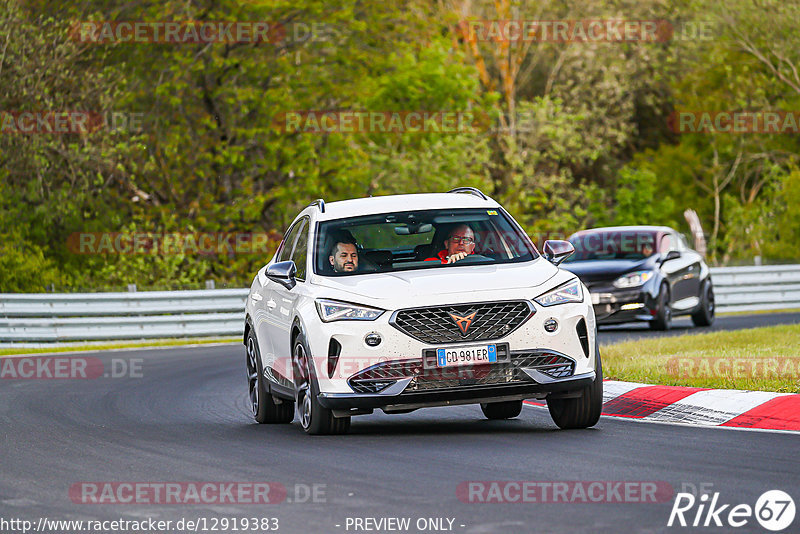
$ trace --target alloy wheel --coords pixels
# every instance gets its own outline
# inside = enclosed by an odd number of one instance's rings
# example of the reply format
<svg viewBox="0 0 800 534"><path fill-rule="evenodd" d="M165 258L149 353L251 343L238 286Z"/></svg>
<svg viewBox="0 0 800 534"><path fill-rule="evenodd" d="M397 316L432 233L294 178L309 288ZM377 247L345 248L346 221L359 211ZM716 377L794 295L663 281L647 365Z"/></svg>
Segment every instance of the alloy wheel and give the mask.
<svg viewBox="0 0 800 534"><path fill-rule="evenodd" d="M715 299L713 289L709 286L707 293L707 308L709 317L714 317L715 309Z"/></svg>
<svg viewBox="0 0 800 534"><path fill-rule="evenodd" d="M301 343L296 343L294 351L294 356L297 363L299 373L302 381L298 389L298 399L300 403L300 421L303 428L305 429L309 428L312 418L312 406L310 390L310 385L308 371L308 363L304 347Z"/></svg>
<svg viewBox="0 0 800 534"><path fill-rule="evenodd" d="M249 337L247 345L247 374L249 386L249 393L251 404L251 408L254 414L258 414L259 395L257 353L256 351L253 337Z"/></svg>

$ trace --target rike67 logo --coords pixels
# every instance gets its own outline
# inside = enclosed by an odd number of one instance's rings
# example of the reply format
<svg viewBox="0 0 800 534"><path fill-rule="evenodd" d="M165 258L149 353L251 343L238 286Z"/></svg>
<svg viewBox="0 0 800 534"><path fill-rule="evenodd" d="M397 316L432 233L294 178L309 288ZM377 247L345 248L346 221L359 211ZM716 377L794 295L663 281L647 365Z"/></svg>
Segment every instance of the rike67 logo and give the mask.
<svg viewBox="0 0 800 534"><path fill-rule="evenodd" d="M765 529L775 532L782 531L791 525L795 517L795 504L791 496L780 490L771 490L762 494L757 500L753 508L748 504L731 505L719 503L720 492L715 492L710 496L706 493L696 497L691 493L677 493L670 515L667 526L718 527L726 526L736 528L751 524L753 517Z"/></svg>

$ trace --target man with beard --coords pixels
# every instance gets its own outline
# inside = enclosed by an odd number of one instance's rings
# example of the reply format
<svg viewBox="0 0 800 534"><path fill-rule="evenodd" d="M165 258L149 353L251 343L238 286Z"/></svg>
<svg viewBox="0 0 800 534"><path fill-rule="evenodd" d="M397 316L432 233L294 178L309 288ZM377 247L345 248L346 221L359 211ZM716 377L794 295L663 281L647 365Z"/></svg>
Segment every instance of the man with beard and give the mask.
<svg viewBox="0 0 800 534"><path fill-rule="evenodd" d="M358 254L355 241L346 236L342 236L337 239L332 246L329 261L334 271L338 273L352 273L358 271L359 261Z"/></svg>

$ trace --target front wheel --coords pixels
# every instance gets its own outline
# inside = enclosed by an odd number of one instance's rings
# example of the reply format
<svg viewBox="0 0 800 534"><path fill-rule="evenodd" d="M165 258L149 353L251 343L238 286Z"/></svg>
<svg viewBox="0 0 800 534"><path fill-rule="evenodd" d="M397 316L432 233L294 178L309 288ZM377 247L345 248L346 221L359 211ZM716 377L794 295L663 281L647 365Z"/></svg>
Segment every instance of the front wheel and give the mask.
<svg viewBox="0 0 800 534"><path fill-rule="evenodd" d="M508 419L516 417L521 413L522 407L522 400L516 401L508 401L488 403L480 403L481 409L486 418L494 420L504 419Z"/></svg>
<svg viewBox="0 0 800 534"><path fill-rule="evenodd" d="M572 429L587 428L595 425L598 421L601 414L603 402L603 381L602 366L599 351L596 347L596 375L595 380L581 391L580 397L560 399L547 399L547 405L551 416L556 425L562 429Z"/></svg>
<svg viewBox="0 0 800 534"><path fill-rule="evenodd" d="M701 302L700 307L696 312L691 315L691 320L695 326L710 326L713 324L715 317L715 304L713 288L709 279L703 285L701 292Z"/></svg>
<svg viewBox="0 0 800 534"><path fill-rule="evenodd" d="M254 417L257 422L271 424L290 423L294 416L294 402L283 400L280 404L276 403L266 387L261 360L255 336L252 330L248 334L246 348L246 365L249 389L249 398Z"/></svg>
<svg viewBox="0 0 800 534"><path fill-rule="evenodd" d="M306 433L314 435L346 434L350 429L351 417L338 418L333 415L332 411L323 407L318 401L319 389L312 362L305 338L301 332L295 340L293 348L293 360L295 365L297 390L297 401L301 425Z"/></svg>
<svg viewBox="0 0 800 534"><path fill-rule="evenodd" d="M672 316L670 305L670 299L668 284L662 284L659 290L659 292L656 309L656 314L650 322L650 328L659 331L665 331L670 329Z"/></svg>

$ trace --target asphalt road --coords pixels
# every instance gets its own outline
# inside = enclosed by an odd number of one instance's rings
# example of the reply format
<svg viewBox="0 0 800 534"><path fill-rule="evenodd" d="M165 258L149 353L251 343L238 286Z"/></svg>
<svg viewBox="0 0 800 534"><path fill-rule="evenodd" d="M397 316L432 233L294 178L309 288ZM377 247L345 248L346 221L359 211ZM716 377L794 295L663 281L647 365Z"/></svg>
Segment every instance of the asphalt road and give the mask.
<svg viewBox="0 0 800 534"><path fill-rule="evenodd" d="M453 531L469 533L566 532L659 532L693 530L666 527L676 491L694 486L720 493L719 503L753 505L764 490L787 490L800 503L799 435L641 423L604 417L593 430L559 431L544 408L526 406L517 420L487 422L477 406L439 408L389 416L382 413L354 418L349 436L307 437L297 422L279 426L254 424L247 403L243 347L227 346L112 352L81 355L100 358L107 373L127 367L126 376L79 380L0 380L0 532L16 532L1 519L38 519L154 520L207 519L238 517L278 518L280 532L388 532L392 530L354 530L355 518L410 517L411 532L448 530L416 529L418 519L451 518ZM70 499L70 488L82 482L127 482L275 482L287 487L288 499L280 504L79 504ZM654 482L671 487L670 495L658 503L576 502L504 504L464 502L456 495L459 484L469 481L601 481ZM741 531L764 532L753 519ZM302 498L316 484L317 499Z"/></svg>
<svg viewBox="0 0 800 534"><path fill-rule="evenodd" d="M800 323L800 312L783 312L781 313L767 313L747 315L728 315L718 316L711 327L694 327L689 316L674 318L671 330L664 332L652 331L646 323L629 323L621 325L610 325L600 326L599 339L602 344L616 343L630 339L635 339L665 336L670 336L718 331L735 330L775 325Z"/></svg>

